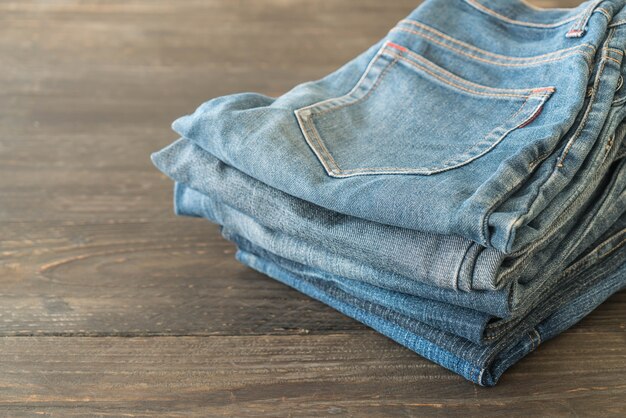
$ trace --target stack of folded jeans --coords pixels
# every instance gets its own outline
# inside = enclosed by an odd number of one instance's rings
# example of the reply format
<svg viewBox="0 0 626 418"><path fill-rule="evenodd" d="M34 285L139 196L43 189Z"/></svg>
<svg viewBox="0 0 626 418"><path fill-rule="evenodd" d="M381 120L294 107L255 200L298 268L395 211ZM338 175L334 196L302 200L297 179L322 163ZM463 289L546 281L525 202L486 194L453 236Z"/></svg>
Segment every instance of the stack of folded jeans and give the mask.
<svg viewBox="0 0 626 418"><path fill-rule="evenodd" d="M243 263L343 312L429 359L480 385L493 386L506 369L549 339L571 326L626 284L626 91L623 60L626 43L626 0L588 1L573 9L537 9L520 0L428 0L392 28L382 40L325 78L299 85L277 99L250 92L212 99L172 125L181 138L152 156L155 165L175 181L175 213L203 217L221 226L222 235L238 245L237 258Z"/></svg>

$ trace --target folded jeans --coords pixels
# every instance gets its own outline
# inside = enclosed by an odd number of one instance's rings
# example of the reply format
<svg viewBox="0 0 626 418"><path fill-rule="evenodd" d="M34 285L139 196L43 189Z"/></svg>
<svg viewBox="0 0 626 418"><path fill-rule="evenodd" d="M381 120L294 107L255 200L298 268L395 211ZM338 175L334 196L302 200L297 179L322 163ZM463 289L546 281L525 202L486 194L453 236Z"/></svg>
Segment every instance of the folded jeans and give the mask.
<svg viewBox="0 0 626 418"><path fill-rule="evenodd" d="M338 287L331 280L323 279L324 275L307 267L281 259L251 245L238 251L237 258L246 265L280 281L314 298L367 325L426 358L480 385L494 386L504 371L542 343L569 328L614 293L626 287L626 252L613 251L615 242L610 237L594 256L598 258L589 266L583 261L580 268L571 270L571 274L577 277L568 280L569 286L556 289L554 293L545 298L544 302L493 343L478 345L458 336L427 325L394 310L359 298ZM244 241L238 240L238 244L245 245Z"/></svg>
<svg viewBox="0 0 626 418"><path fill-rule="evenodd" d="M550 13L552 21L529 29L509 20L546 20L549 16L526 7L518 0L485 3L472 0L430 0L397 25L383 40L324 79L303 84L276 99L251 93L226 96L204 103L191 115L180 118L172 125L177 132L225 163L277 189L330 210L382 223L430 233L460 236L508 254L542 236L545 220L537 231L531 221L548 212L550 220L558 219L560 204L551 205L557 195L568 186L591 151L605 146L598 141L614 101L619 103L626 92L619 82L626 32L624 25L609 25L626 14L623 1L588 2L573 10ZM582 37L569 37L571 23L588 16ZM511 19L496 18L515 12ZM590 98L585 93L591 80ZM462 44L472 52L463 53ZM500 36L504 27L508 36Z"/></svg>

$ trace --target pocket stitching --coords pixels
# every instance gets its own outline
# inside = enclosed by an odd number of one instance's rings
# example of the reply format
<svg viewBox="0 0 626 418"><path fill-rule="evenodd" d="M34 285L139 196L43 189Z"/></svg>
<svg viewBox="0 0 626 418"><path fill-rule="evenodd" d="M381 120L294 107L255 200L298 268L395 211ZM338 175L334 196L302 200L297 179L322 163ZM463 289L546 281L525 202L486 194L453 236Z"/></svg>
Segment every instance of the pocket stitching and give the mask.
<svg viewBox="0 0 626 418"><path fill-rule="evenodd" d="M448 77L459 80L458 84L454 84L451 80L446 79L443 75L438 74L434 71L427 68L426 64L421 65L405 57L394 52L387 52L396 58L401 60L427 73L452 87L466 92L472 94L489 97L508 97L524 99L528 97L528 89L519 90L505 89L501 90L513 92L514 91L526 92L526 94L502 93L488 93L470 89L459 85L463 83L476 86L482 89L492 89L488 87L483 86L464 80L457 76L442 69L441 70L446 72ZM423 58L416 54L411 52L407 52L416 58L420 57L420 62Z"/></svg>
<svg viewBox="0 0 626 418"><path fill-rule="evenodd" d="M418 168L394 167L369 167L354 169L338 169L342 173L359 173L363 174L369 171L373 174L391 174L395 173L410 174L435 174L463 166L481 157L491 150L513 131L518 129L534 116L542 108L544 100L550 96L546 94L537 97L543 99L531 114L526 118L505 131L500 137L493 141L486 140L491 137L494 131L505 126L523 110L528 102L526 99L517 111L504 122L485 135L485 137L473 145L454 160L449 159L441 163L437 166ZM478 148L483 144L491 144L488 148L481 152L471 155L474 149ZM463 158L463 161L456 161Z"/></svg>
<svg viewBox="0 0 626 418"><path fill-rule="evenodd" d="M607 47L603 48L603 55L601 60L599 69L596 75L593 86L592 94L588 108L586 110L580 125L573 135L568 141L565 148L559 157L555 168L563 168L565 161L570 151L586 126L589 116L591 112L591 108L595 101L599 87L607 63L605 59L611 59L620 65L622 63L609 56L604 51ZM615 33L615 29L611 29L604 44L609 45Z"/></svg>
<svg viewBox="0 0 626 418"><path fill-rule="evenodd" d="M326 156L331 164L335 166L335 169L329 167L324 163L325 158L318 156L327 170L335 173L344 171L339 166L319 135L319 134L313 123L312 118L313 115L319 116L331 111L337 110L347 106L356 104L364 100L374 92L382 80L391 68L397 63L397 59L393 59L383 67L375 82L369 90L361 97L357 99L348 101L338 106L331 107L318 112L311 111L309 117L302 117L299 111L317 106L317 103L295 111L299 122L308 126L309 130L313 135L319 147L316 147L308 141L308 135L303 132L306 139L315 151L316 148ZM357 84L345 97L355 94L357 90L361 87L364 81L361 78ZM374 61L378 60L383 56L379 52ZM363 74L367 75L371 67Z"/></svg>
<svg viewBox="0 0 626 418"><path fill-rule="evenodd" d="M587 59L590 59L590 53L582 49L581 46L591 46L586 44L572 48L570 51L561 55L555 55L554 57L539 59L527 59L520 57L518 62L512 62L508 63L492 60L469 53L443 42L435 38L417 31L401 27L392 29L392 31L400 31L416 35L421 37L441 46L442 47L454 52L468 57L475 60L489 64L506 67L527 67L560 61L575 55L581 55ZM502 56L501 59L514 61L515 57L508 57ZM485 53L486 51L480 52Z"/></svg>
<svg viewBox="0 0 626 418"><path fill-rule="evenodd" d="M458 45L464 48L470 49L478 53L506 61L526 61L531 62L540 61L579 49L586 48L590 48L595 54L596 47L590 43L585 43L551 52L533 56L521 57L516 57L494 53L477 47L471 44L464 42L434 28L421 22L410 19L402 19L398 25L402 25L404 24L413 26L425 32L429 32L431 36L437 37L439 41L447 41ZM397 26L392 29L392 31L400 28L404 29L402 26Z"/></svg>
<svg viewBox="0 0 626 418"><path fill-rule="evenodd" d="M341 104L340 105L327 108L320 111L311 111L311 115L315 115L317 116L322 115L328 112L333 111L349 106L357 104L366 99L376 90L378 86L382 81L388 72L398 61L400 57L394 56L394 59L392 60L382 69L375 82L363 96L356 98L352 100L348 100ZM352 92L347 95L355 94L359 86ZM376 59L380 59L380 56Z"/></svg>
<svg viewBox="0 0 626 418"><path fill-rule="evenodd" d="M548 87L533 89L497 89L501 91L523 91L528 93L524 95L497 93L491 94L470 90L456 84L429 70L425 66L410 60L403 56L388 50L389 45L393 43L387 42L376 55L355 86L346 95L321 101L298 109L294 111L305 139L329 174L339 177L347 177L362 174L417 174L428 175L445 171L465 165L484 155L497 145L514 130L518 129L526 124L539 114L545 102L554 91L554 87ZM462 90L474 95L493 97L509 97L525 99L519 109L472 146L454 159L450 158L436 166L415 168L397 167L370 167L350 169L341 169L321 138L318 131L313 122L313 117L317 116L349 106L357 104L368 98L378 87L388 72L399 60L404 61L455 89ZM382 67L374 83L363 96L357 98L349 97L356 94L363 85L367 76L373 69L374 64L385 55L393 57L391 61ZM531 98L541 99L539 103L528 117L503 132L500 137L492 141L487 140L497 130L506 126L521 113ZM463 79L435 65L431 65L464 83L475 85L481 88L494 89L476 84ZM426 59L413 52L402 47L403 52L411 54L422 61L429 63ZM491 144L483 151L471 156L472 151L484 144ZM319 111L313 110L320 105L331 105ZM332 106L333 101L341 100L345 99L340 105Z"/></svg>
<svg viewBox="0 0 626 418"><path fill-rule="evenodd" d="M510 89L490 87L469 81L439 66L418 53L414 52L409 49L388 41L381 50L381 55L385 53L392 55L409 63L418 65L415 66L420 69L426 68L433 72L432 75L438 78L442 81L451 84L444 78L444 75L452 79L458 80L461 85L465 85L473 87L479 90L476 94L481 95L497 97L515 97L524 98L538 90L554 90L554 87L547 87L531 89ZM409 55L419 62L419 64L406 58L405 55ZM490 91L494 93L483 93L480 91ZM387 48L394 48L393 52Z"/></svg>

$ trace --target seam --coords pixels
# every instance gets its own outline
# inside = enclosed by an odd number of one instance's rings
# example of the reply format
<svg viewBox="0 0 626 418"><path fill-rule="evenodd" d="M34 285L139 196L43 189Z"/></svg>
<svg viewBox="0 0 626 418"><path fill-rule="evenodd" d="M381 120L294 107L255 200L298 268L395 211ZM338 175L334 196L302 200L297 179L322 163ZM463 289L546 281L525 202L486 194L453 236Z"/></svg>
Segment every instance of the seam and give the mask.
<svg viewBox="0 0 626 418"><path fill-rule="evenodd" d="M606 65L606 61L602 60L592 88L592 95L590 99L589 105L586 110L578 129L570 139L558 160L555 168L562 168L564 165L564 161L572 147L579 137L586 126L589 116L597 95L597 91ZM614 32L612 29L606 42L607 46L612 39ZM605 55L603 58L611 58ZM619 63L616 59L615 61Z"/></svg>
<svg viewBox="0 0 626 418"><path fill-rule="evenodd" d="M595 10L599 12L605 16L609 22L612 18L612 17L609 11L603 8L599 7L595 9Z"/></svg>
<svg viewBox="0 0 626 418"><path fill-rule="evenodd" d="M319 147L313 147L319 149L329 160L335 167L335 169L330 169L331 172L342 171L341 169L322 141L317 130L313 124L312 120L314 115L318 116L332 110L337 110L344 107L358 103L364 100L374 92L390 68L394 66L397 61L397 58L386 65L379 75L376 81L366 94L360 98L349 102L337 107L333 107L317 113L311 112L310 116L303 121L310 127L307 131L312 132ZM360 82L356 87L363 85ZM305 134L305 139L309 136ZM380 59L379 55L376 60Z"/></svg>
<svg viewBox="0 0 626 418"><path fill-rule="evenodd" d="M576 34L583 33L587 24L587 22L591 15L593 14L594 10L601 1L596 1L590 4L586 10L582 13L568 33Z"/></svg>
<svg viewBox="0 0 626 418"><path fill-rule="evenodd" d="M615 48L609 47L605 48L606 51L610 51L622 56L624 55L623 51Z"/></svg>
<svg viewBox="0 0 626 418"><path fill-rule="evenodd" d="M321 161L327 161L332 164L334 168L327 166L328 162L324 164L327 169L332 172L336 170L340 170L336 162L323 143L318 135L317 130L312 124L311 119L306 119L305 122L309 127L308 131L311 131L314 137L314 139L317 143L317 146L313 145L313 148L324 154L324 156L320 156ZM306 134L305 137L309 137Z"/></svg>
<svg viewBox="0 0 626 418"><path fill-rule="evenodd" d="M483 369L482 367L478 376L478 380L477 381L479 385L484 386L485 386L482 380L483 380L483 375L485 371L484 367Z"/></svg>
<svg viewBox="0 0 626 418"><path fill-rule="evenodd" d="M531 353L533 351L527 351L525 344L521 344L521 346L517 348L514 352L508 354L506 358L508 361L508 359L512 359L516 357L521 353L523 353L522 358ZM494 357L498 354L501 354L499 353L494 353L493 355L488 357ZM521 343L522 342L520 338L519 343Z"/></svg>
<svg viewBox="0 0 626 418"><path fill-rule="evenodd" d="M617 106L623 104L626 99L626 94L625 96L619 97L617 97L612 103L611 102L612 106Z"/></svg>
<svg viewBox="0 0 626 418"><path fill-rule="evenodd" d="M520 61L532 63L536 61L541 61L563 54L588 48L595 54L596 47L589 43L585 43L567 48L539 55L527 57L516 57L499 54L484 50L473 45L459 40L418 21L407 19L402 19L399 23L413 26L427 32L431 33L431 39L433 35L441 39L438 41L445 40L458 45L464 48L472 50L480 54L488 56L505 61ZM410 29L395 26L392 30L399 30L410 31ZM413 31L412 33L422 36L427 37L427 35ZM586 54L586 51L580 51Z"/></svg>
<svg viewBox="0 0 626 418"><path fill-rule="evenodd" d="M491 341L500 338L523 320L530 310L526 310L518 317L512 318L489 328L489 329L484 332L491 334L483 337L484 341ZM554 301L545 305L537 311L533 312L535 316L540 316L554 308L557 308L562 305ZM568 294L575 293L584 288L587 283L572 283L571 288L565 289ZM604 273L613 269L613 265L599 267L599 268L593 272L594 280ZM550 291L553 296L557 289L553 287L556 282L552 284L552 288L549 287L546 289L540 287L534 292L529 295L530 298L542 290ZM571 274L575 274L583 270L585 266L581 266L581 267L570 272ZM563 274L558 277L563 277L567 274Z"/></svg>
<svg viewBox="0 0 626 418"><path fill-rule="evenodd" d="M468 158L453 165L449 159L434 167L420 168L392 167L368 167L352 169L340 169L340 172L346 174L356 173L389 174L388 171L393 171L399 174L411 173L420 174L434 174L456 168L467 164L479 158L488 152L501 142L510 132L517 129L536 113L536 109L528 118L504 132L500 137L493 141L487 141L486 139L493 130L486 135L485 137L470 147L463 155L466 155L480 145L485 144L490 144L490 147L483 152L469 157ZM518 110L504 122L494 130L505 126L519 114L528 102L527 99ZM538 108L542 107L548 95L542 95L538 97L543 101L539 104ZM466 158L461 156L456 158Z"/></svg>
<svg viewBox="0 0 626 418"><path fill-rule="evenodd" d="M582 259L577 263L571 267L573 268L580 263L584 263L578 269L584 266L590 262L590 256L602 251L606 247L611 244L610 238L595 248L591 251ZM622 247L626 242L626 236L612 248L606 252L598 255L595 259L601 259L611 254ZM616 236L626 233L626 228L615 234L612 236Z"/></svg>
<svg viewBox="0 0 626 418"><path fill-rule="evenodd" d="M367 99L377 88L385 76L392 67L397 63L399 56L394 56L394 59L387 64L381 71L373 85L369 89L364 95L358 98L351 98L352 100L348 99L346 102L336 106L329 107L329 108L318 111L311 110L311 116L315 115L316 116L322 115L331 111L339 110L339 109L359 103ZM362 84L364 83L359 83L359 88ZM348 95L354 94L355 92Z"/></svg>
<svg viewBox="0 0 626 418"><path fill-rule="evenodd" d="M592 256L595 252L602 251L607 246L613 244L613 239L620 236L622 234L626 233L626 228L624 230L617 232L595 248L575 264L571 265L561 272L553 284L559 282L562 278L578 272L589 266L592 262L601 260L621 248L626 242L626 237L619 242L609 251L597 256ZM503 327L509 324L511 320L492 326L488 326L489 332L496 332ZM544 287L540 286L526 296L530 297L544 290ZM500 333L485 339L492 339L497 337L502 334ZM578 288L583 285L579 285L575 288Z"/></svg>
<svg viewBox="0 0 626 418"><path fill-rule="evenodd" d="M465 87L460 83L471 85L483 89L491 89L491 88L466 81L457 76L450 73L445 74L452 79L459 80L458 83L454 83L450 80L428 68L427 67L405 57L392 52L389 53L396 58L408 63L438 79L442 82L468 93L482 96L493 97L502 97L527 98L529 94L499 93L489 93ZM528 90L520 90L521 93ZM443 70L444 74L448 71ZM503 92L507 90L499 90ZM508 90L512 92L516 90Z"/></svg>
<svg viewBox="0 0 626 418"><path fill-rule="evenodd" d="M626 232L626 228L610 237L601 244L577 263L565 269L551 285L553 286L563 278L577 273L586 268L593 262L600 260L610 255L622 247L626 242L626 238L619 242L609 251L596 257L591 257L592 253L600 250L610 244L612 238ZM485 332L490 334L483 337L484 341L489 341L498 338L510 328L507 328L518 323L523 317L525 310L519 318L512 318L506 321L500 323L494 326L489 326ZM595 278L601 275L606 271L612 269L612 266L603 266L592 272ZM575 292L585 286L587 282L577 284L575 279L569 292ZM526 296L530 297L542 291L546 291L545 287L539 286L531 293ZM540 314L550 309L555 304L548 304L538 313ZM518 319L515 321L512 319Z"/></svg>
<svg viewBox="0 0 626 418"><path fill-rule="evenodd" d="M468 57L478 61L494 65L506 67L527 67L560 61L575 55L582 55L587 58L592 57L588 52L583 50L578 47L574 51L548 59L516 63L503 63L483 58L446 44L420 32L404 28L395 28L391 31L401 31L417 35L429 40L432 42L457 53Z"/></svg>
<svg viewBox="0 0 626 418"><path fill-rule="evenodd" d="M547 53L528 57L516 57L499 54L484 50L473 45L457 39L419 21L408 19L404 19L399 22L399 24L409 24L425 31L430 32L434 35L468 49L471 49L479 53L503 60L520 61L531 61L547 59L553 56L583 48L589 48L595 52L596 47L590 43L583 43L579 45Z"/></svg>
<svg viewBox="0 0 626 418"><path fill-rule="evenodd" d="M463 153L466 154L470 154L476 148L477 148L484 143L488 143L491 142L486 139L492 131L482 139L473 144L468 150ZM501 126L505 126L508 122L515 119L522 111L526 106L529 100L526 100L518 110L504 122ZM449 159L440 164L445 166L450 164L451 162ZM523 121L513 129L521 127L526 121ZM543 99L546 96L544 95L540 97ZM538 112L534 110L533 115ZM537 109L541 108L541 104ZM531 115L527 120L533 116ZM501 141L497 141L497 143ZM462 157L457 158L463 158Z"/></svg>
<svg viewBox="0 0 626 418"><path fill-rule="evenodd" d="M363 73L352 89L347 93L341 96L337 97L330 98L305 106L294 111L296 113L309 109L337 101L337 100L350 97L354 95L359 88L364 82L367 75L371 72L373 67L382 56L385 49L386 45L383 45L377 52L368 64Z"/></svg>
<svg viewBox="0 0 626 418"><path fill-rule="evenodd" d="M556 28L578 19L585 14L584 12L566 19L556 22L547 24L541 23L530 22L515 20L503 15L498 13L475 0L464 0L469 4L474 7L492 16L509 23L521 26L536 28L543 28L545 29Z"/></svg>
<svg viewBox="0 0 626 418"><path fill-rule="evenodd" d="M610 29L615 27L626 23L626 19L621 19L619 20L618 20L609 24Z"/></svg>
<svg viewBox="0 0 626 418"><path fill-rule="evenodd" d="M600 81L601 77L603 74L606 62L605 60L601 60L600 66L596 74L592 91L592 96L586 109L582 119L579 124L573 136L567 143L565 155L562 154L557 160L551 174L543 181L537 192L538 194L555 174L557 169L563 166L562 162L569 151L569 149L580 135L586 126L594 101ZM493 205L487 212L483 218L483 231L481 235L485 240L487 224L489 217L501 202L501 201ZM611 30L604 45L609 45L611 39L615 31ZM509 233L506 245L507 248L511 246L512 235ZM515 187L512 193L521 187L522 183L520 182ZM530 206L531 209L536 199L534 198Z"/></svg>
<svg viewBox="0 0 626 418"><path fill-rule="evenodd" d="M588 233L590 229L592 229L594 224L592 219L586 221L584 227L584 231L577 236L577 243L580 243ZM569 258L575 250L577 248L574 246L568 250L566 254L563 255L563 259ZM606 204L607 199L610 199L608 194L604 196L601 202L599 202L601 206ZM611 184L609 188L612 190L615 184Z"/></svg>
<svg viewBox="0 0 626 418"><path fill-rule="evenodd" d="M532 160L529 164L529 169L534 170L538 164L544 160L552 154L553 153L549 151L545 151L536 158Z"/></svg>
<svg viewBox="0 0 626 418"><path fill-rule="evenodd" d="M512 257L519 257L514 264L518 266L532 258L532 251L541 251L542 246L547 242L551 242L555 236L553 233L556 229L550 228L541 238L527 247L519 250L515 253L512 254ZM497 280L498 284L504 281L508 281L515 273L515 269L511 269L505 273L500 275ZM585 193L587 189L579 191L576 198L564 203L567 206L564 211L565 212L569 211L570 207L579 202L577 200L581 193ZM585 232L578 235L578 241L584 237L592 224L592 220L587 219L583 224L585 227ZM575 249L574 245L566 254L559 256L564 259L568 258ZM609 198L608 194L597 204L602 204ZM607 190L612 190L614 184L613 181ZM563 226L562 225L558 225L557 229Z"/></svg>
<svg viewBox="0 0 626 418"><path fill-rule="evenodd" d="M626 98L626 96L622 96L621 98L619 94L617 94L622 88L624 84L624 77L620 74L619 78L618 79L618 84L616 88L616 93L614 98L612 102L612 106L616 106L617 105Z"/></svg>
<svg viewBox="0 0 626 418"><path fill-rule="evenodd" d="M584 199L585 194L589 191L590 187L595 190L594 184L601 182L600 174L605 166L606 168L607 155L604 155L602 159L599 163L599 173L592 173L592 177L589 182L577 188L574 194L564 202L562 204L565 208L562 212L567 212L574 206L579 203L581 198ZM554 236L552 233L556 231L567 223L560 224L556 223L551 226L545 233L543 236L529 245L511 254L512 257L516 257L521 256L521 259L527 259L529 253L528 252L536 249L546 242L551 241ZM609 152L613 144L614 135L610 135L605 146ZM607 191L611 190L615 185L615 181L613 178L607 186ZM509 273L500 277L500 280L505 279L514 272ZM605 201L608 197L608 195L602 197L602 201Z"/></svg>
<svg viewBox="0 0 626 418"><path fill-rule="evenodd" d="M323 149L326 148L320 143L317 135L316 134L316 129L312 126L309 118L303 118L296 112L296 117L300 126L301 130L306 141L324 167L328 171L333 171L328 165L327 159L319 153L327 152L328 151ZM310 141L313 141L309 137L309 130L316 137L312 139L318 142L318 147ZM334 159L330 162L334 163Z"/></svg>
<svg viewBox="0 0 626 418"><path fill-rule="evenodd" d="M554 176L558 168L563 167L563 162L570 149L584 130L588 121L589 115L592 111L594 101L604 70L606 61L603 60L597 73L594 81L594 85L592 89L592 97L590 100L589 104L585 110L585 113L576 131L572 137L568 142L566 148L559 158L558 156L551 174L547 178L538 189L537 194L538 195L544 187ZM509 236L507 243L507 247L512 244L510 243L512 236ZM611 31L609 38L606 42L610 42L610 38L615 31ZM534 199L529 208L533 206L535 199Z"/></svg>
<svg viewBox="0 0 626 418"><path fill-rule="evenodd" d="M524 95L497 93L491 94L470 89L449 80L420 64L392 51L385 51L386 45L381 49L355 87L347 94L334 100L344 98L344 103L333 107L331 99L296 110L296 116L301 125L305 138L329 173L337 174L364 173L370 171L374 174L384 174L383 171L396 171L400 173L431 174L464 165L480 157L490 150L512 131L524 124L528 118L505 132L491 144L489 148L480 154L472 156L456 165L451 164L456 161L449 159L440 164L440 167L423 168L385 167L348 169L342 170L330 152L321 138L313 120L317 116L349 106L357 104L366 99L375 91L391 68L401 59L418 69L457 89L481 96L496 97L513 97L525 99L520 108L501 126L504 126L517 116L525 107L531 97L541 100L538 109L542 107L544 103L554 90L553 86L535 89L515 90L496 89L472 83L448 72L402 46L404 52L413 56L417 59L435 67L451 78L463 83L473 85L480 88L501 91L518 91L528 93ZM350 96L355 94L363 85L365 78L372 70L373 65L384 55L390 56L394 59L381 69L380 73L371 88L362 96L357 99ZM486 136L466 150L464 155L473 152L479 146L490 143ZM321 104L332 106L317 112L315 108ZM306 109L310 111L306 117L299 112ZM531 116L535 115L539 111L536 109Z"/></svg>
<svg viewBox="0 0 626 418"><path fill-rule="evenodd" d="M613 61L619 65L621 65L621 62L618 60L612 57L608 56L604 57L609 60Z"/></svg>
<svg viewBox="0 0 626 418"><path fill-rule="evenodd" d="M455 285L453 290L459 290L459 282L461 269L462 269L466 261L467 257L468 254L475 244L471 243L472 244L468 245L465 251L463 256L460 261L458 268L456 270L454 281Z"/></svg>
<svg viewBox="0 0 626 418"><path fill-rule="evenodd" d="M545 87L530 89L507 89L490 87L471 82L456 75L442 68L420 55L406 48L405 53L419 61L425 66L432 67L434 71L440 72L451 78L455 79L462 83L481 89L497 92L510 93L525 93L524 96L528 96L529 94L542 89L550 90L554 91L554 87ZM398 55L395 51L389 51L389 53ZM406 57L400 55L399 58L406 59Z"/></svg>

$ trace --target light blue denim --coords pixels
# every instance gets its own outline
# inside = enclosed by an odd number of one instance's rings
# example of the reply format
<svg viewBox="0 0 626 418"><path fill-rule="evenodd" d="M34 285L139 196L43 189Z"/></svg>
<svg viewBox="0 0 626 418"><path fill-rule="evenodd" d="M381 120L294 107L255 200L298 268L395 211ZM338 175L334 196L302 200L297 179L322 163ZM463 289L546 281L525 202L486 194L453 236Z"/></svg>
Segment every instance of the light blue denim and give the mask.
<svg viewBox="0 0 626 418"><path fill-rule="evenodd" d="M574 175L574 180L566 188L566 192L559 194L555 200L557 210L548 211L557 218L548 223L545 216L536 218L530 228L535 231L543 231L542 236L530 245L511 254L507 263L509 269L500 269L504 255L499 251L494 251L468 241L464 241L455 236L437 236L430 234L404 232L424 241L417 244L419 256L412 258L411 266L407 266L402 261L394 260L392 255L388 260L393 266L391 270L410 277L437 285L466 290L476 289L489 290L506 286L514 279L515 274L524 262L527 266L531 254L540 251L549 244L551 238L568 216L559 216L559 211L566 215L580 208L594 189L595 183L588 180L595 178L598 182L611 159L604 151L608 143L613 142L612 153L623 136L613 138L615 127L623 118L624 88L618 89L617 93L613 92L612 87L606 88L607 82L601 83L598 75L602 71L596 71L593 84L605 87L603 91L606 96L610 94L613 102L600 139L588 157L581 164L581 168ZM175 171L181 171L182 167L170 168L161 162L159 167L173 177ZM591 106L594 102L588 98L584 104L587 112L598 112ZM188 178L193 173L177 173L179 182L188 182L180 177ZM394 253L396 246L387 246L387 253ZM188 144L189 153L193 153L192 144ZM356 254L368 254L356 248ZM510 258L518 258L518 263L512 263ZM371 258L384 266L385 262ZM341 216L333 212L334 217ZM437 254L432 253L436 247ZM204 160L214 158L210 156Z"/></svg>
<svg viewBox="0 0 626 418"><path fill-rule="evenodd" d="M539 218L543 227L559 217L561 204L552 204L571 182L590 152L596 148L618 86L626 34L623 27L623 0L589 1L574 9L543 11L528 7L520 0L429 0L391 30L383 40L335 72L318 81L305 83L276 99L250 92L213 99L200 106L194 114L178 119L173 126L176 131L227 164L272 187L331 210L382 223L437 234L458 235L508 254L541 237L544 231L533 226L532 221ZM567 193L555 202L568 199Z"/></svg>
<svg viewBox="0 0 626 418"><path fill-rule="evenodd" d="M158 168L175 180L175 209L178 214L203 217L221 225L223 235L239 246L238 258L245 264L302 291L367 324L409 348L481 385L494 385L504 370L543 341L566 329L626 283L626 123L623 55L626 47L626 0L591 0L574 9L538 10L519 0L428 0L393 28L381 41L324 79L299 85L277 99L249 92L210 100L172 125L182 138L152 156Z"/></svg>
<svg viewBox="0 0 626 418"><path fill-rule="evenodd" d="M547 262L552 253L567 236L566 232L573 226L587 209L577 200L559 224L527 250L508 255L456 236L442 236L380 224L333 212L293 197L270 187L224 164L189 141L183 138L153 156L156 165L175 180L197 190L206 196L197 196L198 200L207 199L218 200L229 206L250 216L262 225L335 253L339 257L349 258L357 262L437 286L463 290L507 288L517 280L533 277L542 270L544 263L537 263L537 256ZM624 138L626 130L623 125L618 131L607 134L607 141L614 141L609 153L601 149L602 169L597 179L588 178L586 187L590 193L607 188L608 183L599 188L602 178L616 154L617 146ZM178 192L174 201L179 214L194 215L193 202L182 203ZM619 183L609 193L620 194ZM587 204L590 194L585 192L583 203ZM620 107L620 113L623 119L624 108ZM201 211L194 216L204 216Z"/></svg>
<svg viewBox="0 0 626 418"><path fill-rule="evenodd" d="M313 270L323 271L337 283L350 282L364 292L361 297L375 286L380 293L385 292L388 300L394 299L393 305L402 307L402 311L414 312L407 315L427 324L465 338L478 344L495 339L541 303L544 295L551 292L553 288L565 285L561 272L598 238L626 218L626 161L621 160L608 180L609 186L606 190L589 209L586 217L572 222L569 229L563 232L568 238L564 243L553 247L551 253L539 252L534 262L542 266L541 279L528 282L518 282L498 292L475 292L433 291L432 287L423 285L377 267L356 262L339 254L333 254L323 247L314 246L304 241L260 225L255 219L183 185L177 185L176 191L177 213L204 217L223 226L223 235L232 240L242 239L283 259L307 266Z"/></svg>

